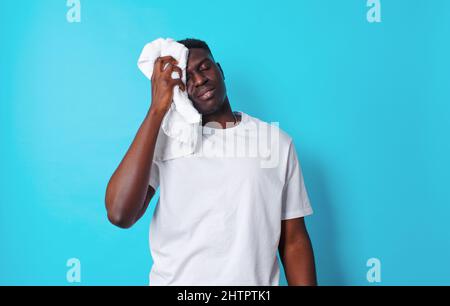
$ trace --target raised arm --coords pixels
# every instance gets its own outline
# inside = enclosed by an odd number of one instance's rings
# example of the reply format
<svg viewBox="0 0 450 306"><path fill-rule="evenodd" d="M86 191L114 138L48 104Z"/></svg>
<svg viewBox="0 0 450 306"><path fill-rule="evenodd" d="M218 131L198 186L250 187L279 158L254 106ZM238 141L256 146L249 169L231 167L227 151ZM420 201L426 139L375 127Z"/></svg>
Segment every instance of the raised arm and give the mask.
<svg viewBox="0 0 450 306"><path fill-rule="evenodd" d="M168 56L162 57L155 61L154 69L151 82L152 86L152 100L151 105L133 141L125 155L109 181L106 191L105 201L108 219L115 225L122 228L130 228L143 215L155 191L149 184L151 169L158 133L164 116L170 107L173 96L173 88L178 85L182 91L186 89L181 79L172 79L171 72L178 72L180 76L182 72L174 58Z"/></svg>

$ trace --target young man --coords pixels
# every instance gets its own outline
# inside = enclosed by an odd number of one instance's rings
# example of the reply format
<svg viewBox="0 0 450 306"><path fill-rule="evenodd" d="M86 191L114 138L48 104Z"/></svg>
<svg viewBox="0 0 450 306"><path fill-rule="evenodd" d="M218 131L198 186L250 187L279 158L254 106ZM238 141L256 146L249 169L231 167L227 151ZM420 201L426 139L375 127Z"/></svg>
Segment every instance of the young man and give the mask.
<svg viewBox="0 0 450 306"><path fill-rule="evenodd" d="M225 79L221 66L215 61L209 48L205 42L193 38L179 41L189 49L186 85L179 79L171 79L172 71L182 72L173 57L161 57L156 61L152 81L152 101L149 110L128 151L109 181L105 199L109 220L118 227L129 228L142 217L157 188L160 187L160 195L150 227L150 246L154 263L150 275L150 285L278 285L280 272L277 257L278 249L289 285L316 285L316 279L313 252L303 217L312 213L292 138L279 129L242 112L233 112L226 92ZM202 115L202 151L188 156L164 161L155 161L153 157L159 129L164 116L170 107L175 85L187 92L195 107ZM233 144L235 150L253 149L264 141L267 131L272 131L267 152L264 156L245 154L224 155Z"/></svg>

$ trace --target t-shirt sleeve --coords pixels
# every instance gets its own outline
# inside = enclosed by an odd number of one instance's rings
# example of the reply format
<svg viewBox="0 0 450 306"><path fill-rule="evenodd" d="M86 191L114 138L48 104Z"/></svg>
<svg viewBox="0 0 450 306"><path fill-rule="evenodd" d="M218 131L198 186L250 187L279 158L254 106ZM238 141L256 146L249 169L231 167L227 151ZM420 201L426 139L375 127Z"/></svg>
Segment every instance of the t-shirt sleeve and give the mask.
<svg viewBox="0 0 450 306"><path fill-rule="evenodd" d="M287 162L286 179L283 191L283 195L281 219L284 220L302 217L313 214L313 212L305 186L300 163L298 159L295 147L292 141L291 141L288 154Z"/></svg>
<svg viewBox="0 0 450 306"><path fill-rule="evenodd" d="M151 167L150 179L149 180L149 185L156 191L159 186L160 182L158 181L160 180L159 173L159 169L158 164L154 161L153 160Z"/></svg>

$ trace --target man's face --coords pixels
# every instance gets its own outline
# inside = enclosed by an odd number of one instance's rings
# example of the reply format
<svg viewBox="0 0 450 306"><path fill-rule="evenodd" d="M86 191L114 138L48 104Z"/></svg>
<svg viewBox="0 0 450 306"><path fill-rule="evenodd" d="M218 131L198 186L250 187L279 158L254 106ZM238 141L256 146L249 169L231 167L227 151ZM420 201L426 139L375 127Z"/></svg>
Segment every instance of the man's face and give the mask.
<svg viewBox="0 0 450 306"><path fill-rule="evenodd" d="M186 72L187 80L186 85L188 95L198 112L204 115L211 114L217 111L223 105L226 95L226 89L223 76L221 70L207 50L197 48L189 49L189 54Z"/></svg>

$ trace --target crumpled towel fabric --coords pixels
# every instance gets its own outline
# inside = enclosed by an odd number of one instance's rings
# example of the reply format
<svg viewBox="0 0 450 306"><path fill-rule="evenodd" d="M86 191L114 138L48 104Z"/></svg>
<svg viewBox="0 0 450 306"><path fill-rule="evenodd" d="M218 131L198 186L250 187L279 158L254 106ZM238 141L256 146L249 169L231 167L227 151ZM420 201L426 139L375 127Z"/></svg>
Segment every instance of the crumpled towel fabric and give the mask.
<svg viewBox="0 0 450 306"><path fill-rule="evenodd" d="M163 161L189 155L195 152L199 138L201 137L201 124L202 116L194 107L186 91L184 92L176 85L174 89L173 101L170 108L163 119L159 133L154 155L155 160ZM158 57L165 56L171 56L178 61L178 65L182 71L181 79L186 85L186 69L189 52L188 48L181 44L170 38L165 39L159 38L145 45L138 61L138 67L147 78L151 80L155 61ZM171 78L179 78L178 73L174 72Z"/></svg>

